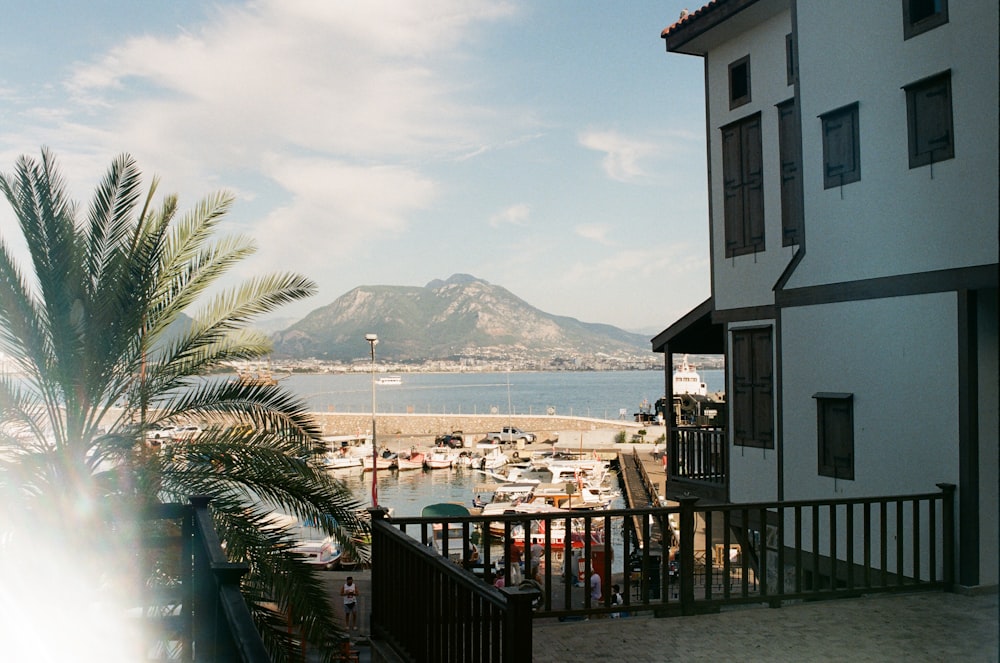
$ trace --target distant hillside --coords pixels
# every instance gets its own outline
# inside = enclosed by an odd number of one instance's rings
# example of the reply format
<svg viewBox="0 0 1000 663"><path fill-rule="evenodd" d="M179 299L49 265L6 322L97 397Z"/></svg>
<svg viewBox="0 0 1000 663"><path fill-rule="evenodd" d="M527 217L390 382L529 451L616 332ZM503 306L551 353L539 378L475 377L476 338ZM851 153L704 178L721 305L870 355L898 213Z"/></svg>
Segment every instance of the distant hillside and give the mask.
<svg viewBox="0 0 1000 663"><path fill-rule="evenodd" d="M366 332L379 335L378 353L380 358L402 362L434 360L533 358L550 360L564 356L568 362L578 355L648 355L650 351L649 337L628 332L606 324L585 323L573 318L551 315L531 306L504 288L468 275L456 274L444 281L435 280L422 287L388 286L362 286L352 290L275 335L275 357L351 361L367 355Z"/></svg>

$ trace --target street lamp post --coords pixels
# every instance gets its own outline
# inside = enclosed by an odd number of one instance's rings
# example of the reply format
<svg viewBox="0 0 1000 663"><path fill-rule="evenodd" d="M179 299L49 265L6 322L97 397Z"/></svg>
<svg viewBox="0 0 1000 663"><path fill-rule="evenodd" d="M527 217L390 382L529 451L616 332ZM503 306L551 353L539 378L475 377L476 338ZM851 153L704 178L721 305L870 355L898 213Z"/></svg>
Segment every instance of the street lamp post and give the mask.
<svg viewBox="0 0 1000 663"><path fill-rule="evenodd" d="M373 509L378 507L377 486L377 473L378 451L376 440L376 418L375 373L375 347L378 342L378 337L373 332L365 335L365 340L369 342L371 354L371 389L372 403L371 410L372 420L371 422L373 455L371 496Z"/></svg>

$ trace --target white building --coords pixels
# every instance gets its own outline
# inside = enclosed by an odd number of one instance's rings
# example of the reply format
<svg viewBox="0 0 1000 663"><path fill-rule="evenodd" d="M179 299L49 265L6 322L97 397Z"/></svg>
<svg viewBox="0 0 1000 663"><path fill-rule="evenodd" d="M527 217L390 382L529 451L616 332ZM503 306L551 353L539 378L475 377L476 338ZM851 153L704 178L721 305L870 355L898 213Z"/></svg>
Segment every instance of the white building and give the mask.
<svg viewBox="0 0 1000 663"><path fill-rule="evenodd" d="M667 367L674 352L707 352L705 337L726 357L729 409L725 489L705 496L735 503L930 493L941 483L957 485L957 583L966 587L998 585L998 309L998 12L997 3L939 0L716 0L662 31L668 52L702 57L705 64L712 298L653 339L654 350L667 353ZM679 489L698 490L679 477Z"/></svg>

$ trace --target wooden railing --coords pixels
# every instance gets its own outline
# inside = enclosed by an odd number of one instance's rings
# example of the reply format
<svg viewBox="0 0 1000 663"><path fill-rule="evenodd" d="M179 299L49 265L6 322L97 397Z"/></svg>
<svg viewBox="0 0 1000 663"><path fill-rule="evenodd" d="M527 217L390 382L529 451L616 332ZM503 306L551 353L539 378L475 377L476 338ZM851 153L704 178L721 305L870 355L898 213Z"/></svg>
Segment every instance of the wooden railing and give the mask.
<svg viewBox="0 0 1000 663"><path fill-rule="evenodd" d="M579 619L594 614L649 612L662 616L718 611L723 605L758 604L777 606L787 600L824 599L882 592L952 589L954 560L954 486L941 483L939 492L916 495L698 506L698 498L684 498L678 506L615 510L436 518L405 518L377 521L373 541L373 614L375 635L398 644L410 660L461 660L468 651L492 651L488 660L508 660L510 642L531 643L521 619L525 600L534 604L532 616ZM516 604L508 595L505 618L502 596L488 585L493 570L501 568L506 586L540 593ZM463 535L453 550L436 551L431 545L434 525L460 527ZM675 549L651 539L653 527L674 532L680 543ZM578 542L568 557L557 543L560 528ZM476 544L480 559L472 566L450 562L449 557L466 560ZM540 559L531 560L531 530L539 531ZM611 584L619 584L625 605L611 605ZM596 573L600 581L600 598L591 598L590 578Z"/></svg>
<svg viewBox="0 0 1000 663"><path fill-rule="evenodd" d="M388 645L402 660L431 662L470 661L513 663L532 660L532 603L538 592L512 587L497 589L448 559L450 554L445 538L443 555L428 545L432 540L431 519L411 519L422 523L423 534L419 542L405 533L406 523L402 519L389 524L381 510L373 510L372 541L373 545L371 630L373 639ZM469 523L465 523L464 551L470 551Z"/></svg>
<svg viewBox="0 0 1000 663"><path fill-rule="evenodd" d="M189 505L173 503L159 505L147 511L139 524L137 546L145 560L148 576L141 612L146 628L145 650L149 660L169 659L188 662L263 663L271 661L240 589L240 580L248 569L247 565L228 563L209 511L209 498L193 496Z"/></svg>
<svg viewBox="0 0 1000 663"><path fill-rule="evenodd" d="M726 455L726 429L718 428L690 427L671 427L667 450L667 480L682 480L686 482L698 482L724 486L728 481L728 459Z"/></svg>

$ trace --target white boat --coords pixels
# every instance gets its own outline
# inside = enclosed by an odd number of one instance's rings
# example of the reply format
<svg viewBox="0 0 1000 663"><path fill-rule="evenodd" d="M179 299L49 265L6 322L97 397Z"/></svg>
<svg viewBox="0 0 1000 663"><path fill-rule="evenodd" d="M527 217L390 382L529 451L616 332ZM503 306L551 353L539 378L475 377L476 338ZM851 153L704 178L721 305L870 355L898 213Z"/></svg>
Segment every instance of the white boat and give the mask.
<svg viewBox="0 0 1000 663"><path fill-rule="evenodd" d="M688 355L685 354L680 366L674 369L673 374L673 393L675 396L683 394L688 394L707 395L707 384L701 381L700 375L688 362Z"/></svg>
<svg viewBox="0 0 1000 663"><path fill-rule="evenodd" d="M322 540L309 540L298 542L291 551L302 558L305 563L329 570L337 566L343 554L339 544L330 536Z"/></svg>
<svg viewBox="0 0 1000 663"><path fill-rule="evenodd" d="M402 378L399 376L384 376L377 378L376 383L383 386L390 385L402 385Z"/></svg>
<svg viewBox="0 0 1000 663"><path fill-rule="evenodd" d="M331 453L325 456L324 461L325 469L332 470L350 469L363 467L363 458L351 455L343 455Z"/></svg>
<svg viewBox="0 0 1000 663"><path fill-rule="evenodd" d="M396 467L397 459L397 454L387 454L384 453L374 458L370 455L362 457L364 471L372 471L373 469L384 470L389 470Z"/></svg>
<svg viewBox="0 0 1000 663"><path fill-rule="evenodd" d="M495 470L500 468L508 463L507 457L501 450L498 444L483 443L476 446L485 452L478 462L478 469L484 470Z"/></svg>
<svg viewBox="0 0 1000 663"><path fill-rule="evenodd" d="M434 449L425 457L424 462L425 467L429 469L447 469L451 468L457 455L454 451L442 449Z"/></svg>
<svg viewBox="0 0 1000 663"><path fill-rule="evenodd" d="M396 468L398 471L421 470L424 468L424 463L425 457L423 453L412 451L407 456L399 455L396 460Z"/></svg>
<svg viewBox="0 0 1000 663"><path fill-rule="evenodd" d="M473 456L468 452L463 451L458 454L453 460L453 467L471 467L473 463Z"/></svg>

